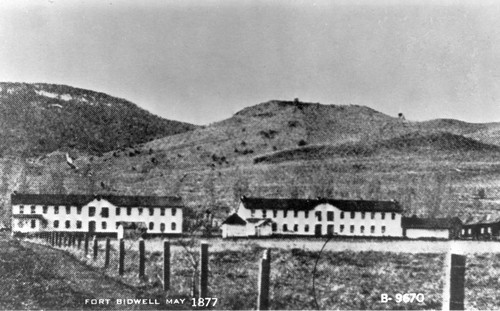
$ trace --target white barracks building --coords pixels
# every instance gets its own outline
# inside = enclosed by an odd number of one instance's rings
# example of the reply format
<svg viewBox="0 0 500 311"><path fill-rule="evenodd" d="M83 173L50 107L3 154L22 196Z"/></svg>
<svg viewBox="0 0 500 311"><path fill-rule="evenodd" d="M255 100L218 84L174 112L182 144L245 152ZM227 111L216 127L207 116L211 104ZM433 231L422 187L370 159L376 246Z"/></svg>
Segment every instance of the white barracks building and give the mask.
<svg viewBox="0 0 500 311"><path fill-rule="evenodd" d="M332 199L274 199L242 197L237 211L222 223L222 237L233 237L281 235L324 236L332 235L355 236L369 236L402 237L403 233L401 224L402 210L401 206L395 201L336 200Z"/></svg>
<svg viewBox="0 0 500 311"><path fill-rule="evenodd" d="M49 231L102 233L106 234L117 233L120 225L133 225L147 230L147 234L181 234L183 217L182 207L182 200L178 197L155 196L81 195L24 194L12 194L11 198L12 210L12 233L27 233Z"/></svg>

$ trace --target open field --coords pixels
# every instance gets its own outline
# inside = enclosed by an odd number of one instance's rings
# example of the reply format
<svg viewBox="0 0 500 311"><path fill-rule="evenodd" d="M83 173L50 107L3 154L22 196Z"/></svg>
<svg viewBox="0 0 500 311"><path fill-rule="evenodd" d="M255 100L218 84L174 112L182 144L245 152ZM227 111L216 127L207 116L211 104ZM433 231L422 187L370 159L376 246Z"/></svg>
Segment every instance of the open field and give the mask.
<svg viewBox="0 0 500 311"><path fill-rule="evenodd" d="M322 252L308 249L271 247L271 309L441 309L444 275L444 255L440 251L427 253L401 252L400 246L385 242L386 251L370 251L358 249L354 251L331 248ZM258 263L263 250L258 241L223 242L210 239L209 280L209 296L219 298L218 309L252 309L256 307L257 291ZM103 269L104 242L100 242L98 259L94 261L90 256L85 257L81 249L62 247L81 261L114 279L118 279L132 287L145 289L152 295L161 296L162 255L160 240L146 240L146 279L138 279L138 252L137 241L126 241L125 275L120 277L117 272L117 252L114 242L112 246L110 268ZM482 254L467 254L465 309L499 309L500 303L496 290L500 284L500 254L485 253L496 242L484 242ZM179 241L171 240L171 289L167 296L191 297L194 266L199 260L199 243L179 245ZM382 303L380 299L382 292L393 296L398 293L422 293L426 299L421 303ZM443 245L447 242L412 241L410 249L420 244ZM368 243L356 243L366 247L377 243L372 241ZM317 260L316 274L312 274ZM468 244L472 241L458 241ZM346 244L354 242L342 241ZM393 241L399 243L409 241Z"/></svg>

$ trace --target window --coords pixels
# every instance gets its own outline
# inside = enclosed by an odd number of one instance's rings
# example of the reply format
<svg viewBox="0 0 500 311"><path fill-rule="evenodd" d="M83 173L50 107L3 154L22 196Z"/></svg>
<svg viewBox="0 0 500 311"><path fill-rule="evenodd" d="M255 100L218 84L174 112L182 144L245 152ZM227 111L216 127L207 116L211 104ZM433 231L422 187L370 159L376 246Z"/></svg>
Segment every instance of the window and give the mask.
<svg viewBox="0 0 500 311"><path fill-rule="evenodd" d="M462 235L465 235L466 231L465 229L462 229Z"/></svg>
<svg viewBox="0 0 500 311"><path fill-rule="evenodd" d="M332 211L328 211L327 214L327 221L333 221L334 219L334 212Z"/></svg>
<svg viewBox="0 0 500 311"><path fill-rule="evenodd" d="M309 216L309 211L305 211L304 213L305 215L306 220Z"/></svg>
<svg viewBox="0 0 500 311"><path fill-rule="evenodd" d="M352 225L350 227L350 233L354 233L355 227L356 226Z"/></svg>
<svg viewBox="0 0 500 311"><path fill-rule="evenodd" d="M70 221L68 220L66 221L65 222L65 228L68 229L70 228Z"/></svg>
<svg viewBox="0 0 500 311"><path fill-rule="evenodd" d="M165 223L160 223L160 231L163 232L165 231Z"/></svg>
<svg viewBox="0 0 500 311"><path fill-rule="evenodd" d="M276 223L272 223L272 231L275 232L277 231L277 224Z"/></svg>
<svg viewBox="0 0 500 311"><path fill-rule="evenodd" d="M92 206L90 206L89 209L89 217L91 217L95 216L96 208Z"/></svg>
<svg viewBox="0 0 500 311"><path fill-rule="evenodd" d="M296 223L294 226L294 232L298 232L298 226Z"/></svg>
<svg viewBox="0 0 500 311"><path fill-rule="evenodd" d="M297 218L298 216L298 211L296 210L294 210L294 218Z"/></svg>
<svg viewBox="0 0 500 311"><path fill-rule="evenodd" d="M45 229L47 228L47 222L46 221L42 221L42 228Z"/></svg>
<svg viewBox="0 0 500 311"><path fill-rule="evenodd" d="M31 228L34 228L32 229L36 228L36 221L37 220L33 219L31 221Z"/></svg>
<svg viewBox="0 0 500 311"><path fill-rule="evenodd" d="M287 216L287 210L284 210L283 213L283 217L286 218Z"/></svg>
<svg viewBox="0 0 500 311"><path fill-rule="evenodd" d="M70 214L71 212L71 206L67 206L65 207L66 211L66 214Z"/></svg>
<svg viewBox="0 0 500 311"><path fill-rule="evenodd" d="M24 207L25 206L21 205L19 207L19 212L20 214L24 214Z"/></svg>
<svg viewBox="0 0 500 311"><path fill-rule="evenodd" d="M46 214L47 214L48 210L48 206L43 206L42 210L43 208L43 213Z"/></svg>
<svg viewBox="0 0 500 311"><path fill-rule="evenodd" d="M59 221L57 220L56 219L53 223L53 227L56 228L60 227L59 226Z"/></svg>
<svg viewBox="0 0 500 311"><path fill-rule="evenodd" d="M116 229L118 229L120 225L120 222L116 222L115 225L116 225Z"/></svg>
<svg viewBox="0 0 500 311"><path fill-rule="evenodd" d="M385 218L385 214L383 211L381 214L381 219L384 220Z"/></svg>
<svg viewBox="0 0 500 311"><path fill-rule="evenodd" d="M262 216L263 218L267 218L267 211L264 209L262 212Z"/></svg>
<svg viewBox="0 0 500 311"><path fill-rule="evenodd" d="M251 209L251 217L255 217L255 209Z"/></svg>
<svg viewBox="0 0 500 311"><path fill-rule="evenodd" d="M353 210L351 213L351 219L354 219L355 217L355 213Z"/></svg>
<svg viewBox="0 0 500 311"><path fill-rule="evenodd" d="M132 212L132 208L128 207L127 210L127 215L130 216Z"/></svg>
<svg viewBox="0 0 500 311"><path fill-rule="evenodd" d="M361 213L361 218L364 219L365 219L366 213L364 212Z"/></svg>
<svg viewBox="0 0 500 311"><path fill-rule="evenodd" d="M370 233L373 234L375 233L375 226L371 226L370 229Z"/></svg>
<svg viewBox="0 0 500 311"><path fill-rule="evenodd" d="M317 220L318 221L322 221L322 218L321 211L316 211L315 213Z"/></svg>
<svg viewBox="0 0 500 311"><path fill-rule="evenodd" d="M82 227L82 221L76 221L76 227L77 229L81 229Z"/></svg>
<svg viewBox="0 0 500 311"><path fill-rule="evenodd" d="M344 219L345 215L344 212L341 212L340 217L342 219Z"/></svg>
<svg viewBox="0 0 500 311"><path fill-rule="evenodd" d="M20 219L18 222L18 226L19 228L23 228L24 226L24 221Z"/></svg>
<svg viewBox="0 0 500 311"><path fill-rule="evenodd" d="M35 214L36 212L36 207L37 206L33 205L31 207L31 214Z"/></svg>
<svg viewBox="0 0 500 311"><path fill-rule="evenodd" d="M116 216L120 216L121 212L121 208L119 207L118 206L115 210L115 212Z"/></svg>
<svg viewBox="0 0 500 311"><path fill-rule="evenodd" d="M375 219L375 212L371 212L371 219Z"/></svg>
<svg viewBox="0 0 500 311"><path fill-rule="evenodd" d="M392 220L395 220L396 216L396 213L393 212L391 215Z"/></svg>
<svg viewBox="0 0 500 311"><path fill-rule="evenodd" d="M108 218L109 216L109 208L107 207L103 207L101 211L101 216L104 218Z"/></svg>
<svg viewBox="0 0 500 311"><path fill-rule="evenodd" d="M107 229L107 222L102 222L101 225L102 229Z"/></svg>
<svg viewBox="0 0 500 311"><path fill-rule="evenodd" d="M153 208L149 208L149 215L152 216L154 215L154 209Z"/></svg>
<svg viewBox="0 0 500 311"><path fill-rule="evenodd" d="M287 224L284 224L283 227L283 232L289 231L288 230Z"/></svg>
<svg viewBox="0 0 500 311"><path fill-rule="evenodd" d="M138 215L142 215L143 213L143 208L138 208Z"/></svg>
<svg viewBox="0 0 500 311"><path fill-rule="evenodd" d="M151 222L149 224L149 230L153 230L154 228L154 224L155 223Z"/></svg>
<svg viewBox="0 0 500 311"><path fill-rule="evenodd" d="M176 230L176 224L177 223L173 222L171 224L171 230L174 231Z"/></svg>
<svg viewBox="0 0 500 311"><path fill-rule="evenodd" d="M366 227L362 226L360 228L360 233L363 234L364 234L365 228Z"/></svg>
<svg viewBox="0 0 500 311"><path fill-rule="evenodd" d="M82 208L83 207L79 206L77 208L77 213L79 216L82 212Z"/></svg>
<svg viewBox="0 0 500 311"><path fill-rule="evenodd" d="M277 210L273 210L273 217L276 218L277 216Z"/></svg>
<svg viewBox="0 0 500 311"><path fill-rule="evenodd" d="M176 208L172 208L171 214L173 215L171 216L175 216L176 214Z"/></svg>
<svg viewBox="0 0 500 311"><path fill-rule="evenodd" d="M165 208L161 208L160 210L160 214L161 216L165 216Z"/></svg>
<svg viewBox="0 0 500 311"><path fill-rule="evenodd" d="M340 232L343 232L344 230L344 225L340 225Z"/></svg>
<svg viewBox="0 0 500 311"><path fill-rule="evenodd" d="M305 225L304 230L305 232L309 232L309 225Z"/></svg>
<svg viewBox="0 0 500 311"><path fill-rule="evenodd" d="M386 231L386 226L382 226L382 230L381 231L383 235Z"/></svg>

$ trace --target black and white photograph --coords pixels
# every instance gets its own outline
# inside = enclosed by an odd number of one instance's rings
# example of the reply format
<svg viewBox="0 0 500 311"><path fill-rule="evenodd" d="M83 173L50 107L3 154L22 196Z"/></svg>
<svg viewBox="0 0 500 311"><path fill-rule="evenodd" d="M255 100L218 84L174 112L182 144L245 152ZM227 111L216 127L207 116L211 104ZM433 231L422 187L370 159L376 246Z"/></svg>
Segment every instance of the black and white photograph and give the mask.
<svg viewBox="0 0 500 311"><path fill-rule="evenodd" d="M0 310L500 310L500 1L438 0L240 0L5 0L0 3Z"/></svg>

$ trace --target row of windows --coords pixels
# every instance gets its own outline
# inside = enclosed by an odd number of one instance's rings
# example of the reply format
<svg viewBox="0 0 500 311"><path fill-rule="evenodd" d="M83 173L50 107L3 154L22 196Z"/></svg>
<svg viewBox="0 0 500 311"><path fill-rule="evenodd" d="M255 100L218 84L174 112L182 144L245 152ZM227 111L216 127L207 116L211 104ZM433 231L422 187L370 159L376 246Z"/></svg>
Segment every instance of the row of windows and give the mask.
<svg viewBox="0 0 500 311"><path fill-rule="evenodd" d="M334 225L329 225L328 224L327 229L328 234L333 234L334 232ZM370 226L370 233L372 234L376 233L376 226ZM283 224L282 229L283 232L287 232L289 230L287 224ZM299 230L299 226L300 225L296 224L292 227L294 232L298 232ZM359 233L364 234L365 232L365 226L360 226L359 229ZM273 222L272 227L272 231L276 232L277 230L277 224ZM355 233L355 226L351 224L350 229L350 233ZM304 232L308 232L311 230L310 229L309 225L305 225L304 228ZM386 226L381 226L381 232L383 235L386 231ZM342 234L345 230L345 226L344 225L340 225L340 231Z"/></svg>
<svg viewBox="0 0 500 311"><path fill-rule="evenodd" d="M68 220L64 222L64 226L67 230L71 228L71 221ZM75 225L77 230L82 228L82 221L76 221ZM53 223L53 227L55 228L59 228L60 222L56 219ZM150 222L148 226L149 230L154 230L155 226L154 222ZM101 222L101 229L107 229L107 222ZM174 231L176 230L176 223L172 221L171 226L171 230ZM160 231L165 231L165 223L160 223ZM95 226L95 222L89 222L89 227ZM120 224L119 222L116 222L116 228L118 228Z"/></svg>
<svg viewBox="0 0 500 311"><path fill-rule="evenodd" d="M109 207L102 207L100 215L104 218L109 217ZM89 217L95 216L96 212L96 207L90 206L89 209ZM115 214L118 216L121 215L121 208L118 206L115 210ZM155 212L155 208L148 208L150 216L154 216ZM48 206L43 206L42 209L43 214L48 214ZM32 204L31 209L31 214L36 214L36 206ZM66 214L71 214L71 209L70 205L65 207ZM132 208L128 207L130 208L126 208L126 212L129 217L132 213ZM22 204L19 208L19 213L24 215L24 207ZM54 214L59 214L59 206L54 206ZM160 216L165 216L165 208L160 208ZM77 207L76 213L79 215L82 213L82 207ZM176 208L171 208L171 215L174 216L176 215ZM143 208L138 208L138 214L141 215L143 214Z"/></svg>
<svg viewBox="0 0 500 311"><path fill-rule="evenodd" d="M326 214L327 221L334 221L334 211L327 211L327 216ZM322 221L322 212L316 210L315 215L318 221ZM267 210L262 210L262 218L267 218ZM272 214L275 219L278 215L278 211L273 209ZM352 211L354 212L350 212L350 218L354 220L356 212ZM283 218L287 218L288 212L287 210L283 210ZM304 217L309 219L309 211L304 211ZM366 219L366 212L361 212L361 219ZM297 218L299 211L293 210L294 218ZM376 212L370 212L371 216L371 219L375 219ZM340 218L343 219L345 218L345 212L342 211L340 214ZM387 213L381 212L381 219L385 219ZM255 209L251 209L251 217L255 217ZM396 213L392 212L391 215L392 220L395 220L396 216Z"/></svg>
<svg viewBox="0 0 500 311"><path fill-rule="evenodd" d="M82 227L82 221L76 221L75 226L76 229L81 229ZM70 229L71 227L71 221L67 220L64 224L66 229ZM36 220L32 219L30 222L30 227L32 228L36 228ZM58 220L53 221L53 227L55 228L59 228L59 224L60 224ZM171 226L171 230L174 231L176 230L176 223L172 221ZM20 220L18 224L19 229L24 227L24 221ZM150 221L149 226L148 225L149 230L154 230L154 223ZM101 223L101 228L103 229L107 229L107 225L106 221ZM165 223L160 223L160 231L165 231ZM47 226L45 222L44 221L43 226L45 229ZM116 222L116 228L118 228L120 223ZM89 225L90 227L90 222Z"/></svg>

